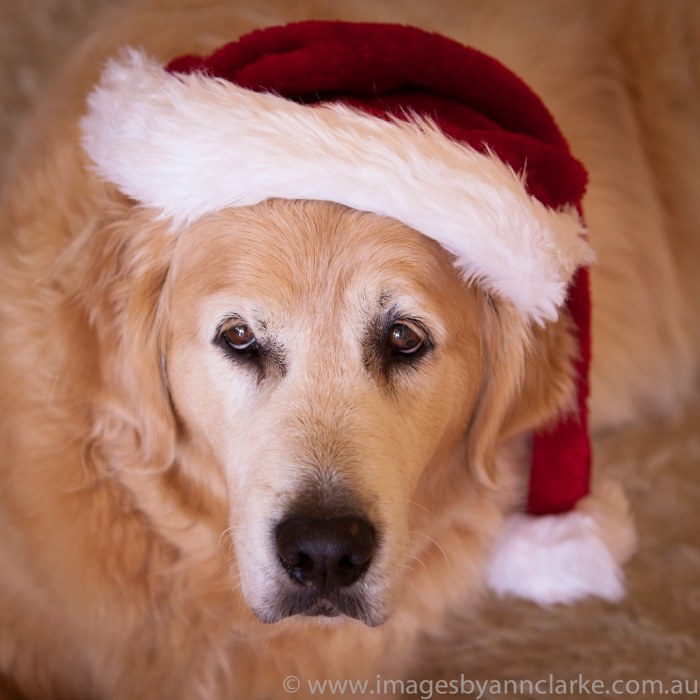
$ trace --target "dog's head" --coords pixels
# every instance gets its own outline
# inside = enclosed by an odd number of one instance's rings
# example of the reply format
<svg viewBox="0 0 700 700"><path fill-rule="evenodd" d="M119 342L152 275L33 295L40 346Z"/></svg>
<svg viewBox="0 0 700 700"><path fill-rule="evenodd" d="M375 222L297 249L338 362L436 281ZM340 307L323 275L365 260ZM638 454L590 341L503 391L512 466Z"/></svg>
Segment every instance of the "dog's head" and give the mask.
<svg viewBox="0 0 700 700"><path fill-rule="evenodd" d="M481 488L485 499L497 485L494 451L504 437L550 420L570 399L573 392L571 361L573 345L566 316L544 328L531 326L504 301L462 281L450 255L436 242L395 221L331 204L272 200L253 207L226 210L207 216L174 235L166 224L125 203L114 205L113 220L93 235L81 289L97 330L110 419L101 428L107 446L92 451L111 461L111 471L145 465L161 467L172 488L192 489L182 500L197 501L199 510L226 508L235 568L248 607L263 621L274 622L296 614L352 617L375 626L390 614L409 568L422 518L436 518L448 491ZM127 461L115 435L127 435L139 458ZM115 433L115 419L127 427Z"/></svg>

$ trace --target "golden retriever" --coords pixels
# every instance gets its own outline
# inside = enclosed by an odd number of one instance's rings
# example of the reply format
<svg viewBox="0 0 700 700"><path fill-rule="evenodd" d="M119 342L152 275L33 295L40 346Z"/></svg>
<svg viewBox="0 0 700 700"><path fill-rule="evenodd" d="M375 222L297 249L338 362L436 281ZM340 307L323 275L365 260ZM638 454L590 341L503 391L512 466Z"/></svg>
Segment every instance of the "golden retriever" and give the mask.
<svg viewBox="0 0 700 700"><path fill-rule="evenodd" d="M0 399L0 675L29 698L287 698L283 678L402 678L410 669L418 634L441 625L448 611L465 607L483 587L487 556L505 517L523 501L531 431L550 423L572 401L574 344L568 315L543 326L525 324L508 304L463 281L443 247L399 222L332 203L275 200L207 215L173 236L168 224L96 178L80 149L79 120L105 58L122 45L142 45L165 61L186 52L205 52L255 26L314 16L396 20L446 32L503 59L539 91L592 176L584 207L598 259L592 270L594 309L593 424L600 429L675 404L693 392L700 325L692 310L700 295L697 184L697 106L681 68L667 76L654 61L677 44L671 21L660 28L655 3L582 4L443 2L440 13L407 3L398 15L389 4L269 3L264 11L202 3L153 3L132 8L81 47L29 126L2 200ZM294 547L321 520L352 553L327 573L336 583L320 598ZM632 545L629 533L608 544L623 560ZM603 501L622 509L619 493L603 489ZM657 12L681 13L681 4Z"/></svg>

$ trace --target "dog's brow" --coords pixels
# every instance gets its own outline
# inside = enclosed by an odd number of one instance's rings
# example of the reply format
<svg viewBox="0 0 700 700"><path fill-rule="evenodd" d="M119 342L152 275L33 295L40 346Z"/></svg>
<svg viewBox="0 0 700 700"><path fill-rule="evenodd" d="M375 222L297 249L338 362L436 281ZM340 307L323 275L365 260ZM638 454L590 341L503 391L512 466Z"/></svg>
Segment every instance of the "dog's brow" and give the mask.
<svg viewBox="0 0 700 700"><path fill-rule="evenodd" d="M385 309L392 297L391 293L386 290L382 290L379 296L378 300L378 304L381 309Z"/></svg>

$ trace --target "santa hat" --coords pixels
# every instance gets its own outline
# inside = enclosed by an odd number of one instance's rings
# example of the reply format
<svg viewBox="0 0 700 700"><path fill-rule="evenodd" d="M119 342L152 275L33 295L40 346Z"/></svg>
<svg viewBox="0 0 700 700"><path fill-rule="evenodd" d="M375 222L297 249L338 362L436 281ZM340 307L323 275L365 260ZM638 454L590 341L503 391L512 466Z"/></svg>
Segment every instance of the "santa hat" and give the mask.
<svg viewBox="0 0 700 700"><path fill-rule="evenodd" d="M165 66L132 49L109 63L89 100L89 112L83 120L83 143L99 174L141 204L158 210L178 226L225 207L251 205L269 198L326 200L397 219L438 242L452 254L463 278L510 302L526 321L541 324L554 320L566 306L578 330L577 408L552 428L534 435L527 513L511 517L494 548L488 581L496 591L514 593L545 603L566 602L591 593L612 600L623 594L619 566L627 551L608 530L620 515L620 529L627 527L620 499L589 496L590 454L586 408L590 351L588 275L585 266L593 260L580 215L586 177L544 105L522 81L492 58L438 35L399 25L306 22L254 32L206 57L184 56Z"/></svg>

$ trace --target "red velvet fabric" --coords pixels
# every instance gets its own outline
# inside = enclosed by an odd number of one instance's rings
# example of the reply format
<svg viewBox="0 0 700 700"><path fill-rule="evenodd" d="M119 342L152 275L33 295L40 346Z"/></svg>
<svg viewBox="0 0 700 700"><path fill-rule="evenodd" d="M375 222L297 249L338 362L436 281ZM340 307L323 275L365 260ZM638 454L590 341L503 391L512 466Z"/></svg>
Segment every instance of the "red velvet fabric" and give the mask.
<svg viewBox="0 0 700 700"><path fill-rule="evenodd" d="M491 57L439 35L400 25L313 21L257 30L205 57L189 55L171 61L167 70L185 73L197 71L225 79L252 90L270 92L309 106L330 102L342 102L380 118L396 117L404 120L410 113L431 118L447 135L482 151L488 148L517 172L525 172L526 189L548 207L576 206L580 211L587 178L584 167L571 155L567 143L543 103L517 76ZM578 414L566 417L554 429L534 435L528 512L535 514L566 513L588 492L591 454L588 436L586 406L590 352L590 316L587 270L579 270L569 291L568 307L578 327L580 347L578 366Z"/></svg>

